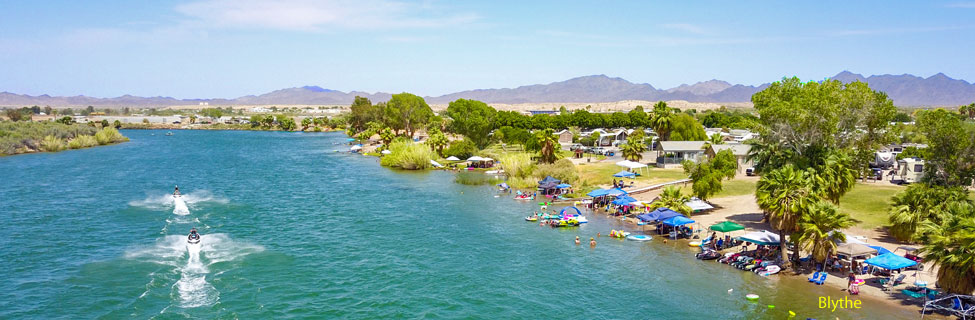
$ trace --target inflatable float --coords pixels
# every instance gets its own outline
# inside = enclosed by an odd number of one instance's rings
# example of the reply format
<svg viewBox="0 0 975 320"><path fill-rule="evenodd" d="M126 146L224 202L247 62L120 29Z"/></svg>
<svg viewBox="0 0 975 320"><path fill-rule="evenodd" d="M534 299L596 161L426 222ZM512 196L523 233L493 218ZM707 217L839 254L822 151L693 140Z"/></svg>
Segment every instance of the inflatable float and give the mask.
<svg viewBox="0 0 975 320"><path fill-rule="evenodd" d="M611 230L609 234L610 237L622 239L630 235L630 233L622 230Z"/></svg>
<svg viewBox="0 0 975 320"><path fill-rule="evenodd" d="M756 294L748 294L745 296L748 301L757 301L759 298L760 297Z"/></svg>
<svg viewBox="0 0 975 320"><path fill-rule="evenodd" d="M535 222L539 220L538 219L537 217L525 217L525 221Z"/></svg>
<svg viewBox="0 0 975 320"><path fill-rule="evenodd" d="M701 242L697 241L692 241L687 244L692 247L700 246L701 244Z"/></svg>
<svg viewBox="0 0 975 320"><path fill-rule="evenodd" d="M652 237L651 236L643 235L631 235L626 237L627 239L637 241L647 241L652 240Z"/></svg>

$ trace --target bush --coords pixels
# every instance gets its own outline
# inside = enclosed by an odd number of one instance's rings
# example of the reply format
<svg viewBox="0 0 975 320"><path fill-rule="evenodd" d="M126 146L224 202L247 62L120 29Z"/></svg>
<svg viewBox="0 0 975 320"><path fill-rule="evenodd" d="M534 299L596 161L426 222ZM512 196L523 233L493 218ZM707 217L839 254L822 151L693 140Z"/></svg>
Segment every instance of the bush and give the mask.
<svg viewBox="0 0 975 320"><path fill-rule="evenodd" d="M120 134L117 129L108 127L106 127L96 133L94 137L97 141L99 145L103 145L120 142L128 141L128 138Z"/></svg>
<svg viewBox="0 0 975 320"><path fill-rule="evenodd" d="M388 149L391 153L384 156L380 159L380 164L384 166L393 167L409 170L420 170L429 168L431 165L430 161L434 159L434 153L426 145L407 141L395 141L390 144Z"/></svg>
<svg viewBox="0 0 975 320"><path fill-rule="evenodd" d="M579 180L578 172L571 160L567 159L561 159L551 164L542 164L537 166L534 170L533 174L535 178L542 179L547 176L551 176L562 181L564 183L573 183Z"/></svg>
<svg viewBox="0 0 975 320"><path fill-rule="evenodd" d="M463 160L469 158L475 154L478 150L473 142L465 138L464 140L453 141L448 148L443 151L443 154L448 157L453 156Z"/></svg>
<svg viewBox="0 0 975 320"><path fill-rule="evenodd" d="M52 152L63 151L66 147L64 140L59 138L52 135L49 135L44 137L44 138L40 143L40 147L41 151Z"/></svg>
<svg viewBox="0 0 975 320"><path fill-rule="evenodd" d="M68 147L71 149L75 149L86 148L95 146L99 145L95 137L90 135L81 135L71 139L68 143Z"/></svg>
<svg viewBox="0 0 975 320"><path fill-rule="evenodd" d="M5 121L0 123L0 154L7 155L41 150L41 144L48 135L63 141L81 135L92 135L98 130L90 126L80 125L71 125L55 122L13 122Z"/></svg>
<svg viewBox="0 0 975 320"><path fill-rule="evenodd" d="M531 177L532 171L534 169L534 165L529 154L525 153L512 153L514 154L509 154L499 157L499 161L508 176L515 178L522 178Z"/></svg>

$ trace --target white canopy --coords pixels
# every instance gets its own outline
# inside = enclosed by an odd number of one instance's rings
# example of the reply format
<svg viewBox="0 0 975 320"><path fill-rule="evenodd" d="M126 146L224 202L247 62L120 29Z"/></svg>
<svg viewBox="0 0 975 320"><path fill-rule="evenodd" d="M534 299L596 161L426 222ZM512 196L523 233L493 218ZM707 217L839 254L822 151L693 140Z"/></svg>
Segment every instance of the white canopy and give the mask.
<svg viewBox="0 0 975 320"><path fill-rule="evenodd" d="M482 161L486 158L484 158L477 156L473 156L469 158L468 157L467 161Z"/></svg>
<svg viewBox="0 0 975 320"><path fill-rule="evenodd" d="M440 164L434 160L431 159L430 161L431 165L434 165L432 166L439 168L444 166Z"/></svg>
<svg viewBox="0 0 975 320"><path fill-rule="evenodd" d="M648 166L647 165L632 161L627 160L623 160L623 161L616 162L616 165L630 169L648 168Z"/></svg>
<svg viewBox="0 0 975 320"><path fill-rule="evenodd" d="M451 161L460 161L460 159L455 156L451 156L447 158L446 159L446 160Z"/></svg>
<svg viewBox="0 0 975 320"><path fill-rule="evenodd" d="M358 150L362 149L362 147L358 145L355 145L351 147L350 150Z"/></svg>
<svg viewBox="0 0 975 320"><path fill-rule="evenodd" d="M486 158L482 158L482 161L495 161L491 158L490 158L484 157Z"/></svg>
<svg viewBox="0 0 975 320"><path fill-rule="evenodd" d="M780 243L779 235L766 230L762 230L764 231L752 232L739 237L740 240L746 241L759 244L768 245L776 245Z"/></svg>
<svg viewBox="0 0 975 320"><path fill-rule="evenodd" d="M687 205L694 211L700 211L713 209L715 208L708 203L695 197L684 203Z"/></svg>

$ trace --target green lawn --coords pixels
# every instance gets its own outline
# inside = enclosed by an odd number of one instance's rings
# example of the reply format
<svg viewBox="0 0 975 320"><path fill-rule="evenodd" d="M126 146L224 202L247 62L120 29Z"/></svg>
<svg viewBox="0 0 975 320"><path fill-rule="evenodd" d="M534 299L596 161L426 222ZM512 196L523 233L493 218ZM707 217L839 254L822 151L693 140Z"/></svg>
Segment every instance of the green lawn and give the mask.
<svg viewBox="0 0 975 320"><path fill-rule="evenodd" d="M892 185L887 183L867 184L858 183L855 187L840 199L840 210L849 214L857 222L859 227L866 229L870 229L889 225L888 219L889 199L898 192L904 189L904 187Z"/></svg>

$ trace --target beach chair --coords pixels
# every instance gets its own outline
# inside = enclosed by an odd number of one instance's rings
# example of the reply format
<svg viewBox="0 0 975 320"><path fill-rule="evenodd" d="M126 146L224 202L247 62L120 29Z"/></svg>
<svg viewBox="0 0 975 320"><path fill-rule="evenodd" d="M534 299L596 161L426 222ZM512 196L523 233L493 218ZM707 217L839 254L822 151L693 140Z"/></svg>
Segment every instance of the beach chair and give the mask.
<svg viewBox="0 0 975 320"><path fill-rule="evenodd" d="M826 272L822 272L824 273L821 273L820 278L815 281L814 283L818 284L816 285L821 285L825 283L828 274Z"/></svg>
<svg viewBox="0 0 975 320"><path fill-rule="evenodd" d="M864 266L862 269L861 275L862 274L864 275L869 274L869 266Z"/></svg>
<svg viewBox="0 0 975 320"><path fill-rule="evenodd" d="M900 291L902 292L902 293L912 298L916 298L915 299L924 297L926 295L920 292L917 292L906 289L904 289Z"/></svg>
<svg viewBox="0 0 975 320"><path fill-rule="evenodd" d="M811 277L807 279L809 283L810 282L815 282L818 278L821 272L817 271Z"/></svg>
<svg viewBox="0 0 975 320"><path fill-rule="evenodd" d="M906 278L906 274L902 274L904 273L900 274L893 280L892 286L895 286L901 283Z"/></svg>

